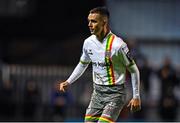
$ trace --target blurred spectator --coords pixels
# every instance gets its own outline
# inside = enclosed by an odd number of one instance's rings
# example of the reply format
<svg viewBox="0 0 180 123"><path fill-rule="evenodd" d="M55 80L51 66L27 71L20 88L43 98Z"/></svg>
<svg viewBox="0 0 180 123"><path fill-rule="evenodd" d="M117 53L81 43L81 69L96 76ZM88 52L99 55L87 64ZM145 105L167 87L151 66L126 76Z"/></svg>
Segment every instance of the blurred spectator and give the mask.
<svg viewBox="0 0 180 123"><path fill-rule="evenodd" d="M158 75L161 81L161 96L159 104L159 111L160 117L161 117L163 121L176 121L176 119L178 111L178 101L175 97L174 93L174 89L178 84L178 80L176 76L176 72L171 63L171 61L168 57L164 59L164 64L160 70L158 71Z"/></svg>
<svg viewBox="0 0 180 123"><path fill-rule="evenodd" d="M176 66L176 72L177 70L176 75L178 79L178 87L177 85L174 91L176 92L174 92L176 97L180 103L180 66Z"/></svg>
<svg viewBox="0 0 180 123"><path fill-rule="evenodd" d="M0 120L3 121L10 121L14 120L12 119L15 114L16 105L15 102L15 98L13 97L15 97L14 93L15 95L14 91L15 93L14 87L14 83L11 82L13 81L6 80L8 81L4 81L3 80L2 85L0 92L0 118L1 118Z"/></svg>
<svg viewBox="0 0 180 123"><path fill-rule="evenodd" d="M143 85L143 92L145 92L145 95L148 96L149 96L150 86L150 79L153 71L151 67L151 65L150 67L147 59L148 58L144 58L142 64L141 63L140 68L141 78L140 76L142 87Z"/></svg>
<svg viewBox="0 0 180 123"><path fill-rule="evenodd" d="M56 83L55 83L52 90L51 95L51 101L52 111L52 115L53 121L57 121L61 122L65 120L66 118L66 113L68 104L72 103L73 99L72 101L72 96L69 91L62 93L63 92L59 92L59 85L58 87Z"/></svg>
<svg viewBox="0 0 180 123"><path fill-rule="evenodd" d="M39 89L36 82L33 80L28 80L25 87L24 94L23 109L23 113L25 120L30 121L34 121L36 112L41 99L39 91Z"/></svg>

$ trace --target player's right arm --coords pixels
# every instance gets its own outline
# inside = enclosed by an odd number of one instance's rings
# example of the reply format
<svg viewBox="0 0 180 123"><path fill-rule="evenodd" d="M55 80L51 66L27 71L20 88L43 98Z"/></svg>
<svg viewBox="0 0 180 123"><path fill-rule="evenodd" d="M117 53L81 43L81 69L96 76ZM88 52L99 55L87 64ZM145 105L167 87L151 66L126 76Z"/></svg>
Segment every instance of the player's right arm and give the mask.
<svg viewBox="0 0 180 123"><path fill-rule="evenodd" d="M69 85L76 81L84 72L87 68L89 64L91 61L86 51L86 46L85 44L87 43L84 43L83 47L83 51L81 56L80 61L77 66L76 66L74 70L70 76L67 80L61 83L60 82L59 89L59 90L65 92L65 91Z"/></svg>
<svg viewBox="0 0 180 123"><path fill-rule="evenodd" d="M61 85L59 87L60 91L66 92L65 91L69 85L76 81L84 72L87 68L89 63L87 64L84 63L80 61L79 63L74 70L70 76L67 80L59 84Z"/></svg>

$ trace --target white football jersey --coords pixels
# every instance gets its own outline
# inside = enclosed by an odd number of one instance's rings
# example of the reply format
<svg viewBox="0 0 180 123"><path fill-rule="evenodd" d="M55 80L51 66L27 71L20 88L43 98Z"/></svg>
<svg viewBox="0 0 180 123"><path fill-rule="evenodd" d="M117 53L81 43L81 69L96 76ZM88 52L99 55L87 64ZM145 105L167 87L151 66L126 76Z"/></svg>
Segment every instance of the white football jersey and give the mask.
<svg viewBox="0 0 180 123"><path fill-rule="evenodd" d="M119 37L118 37L114 34L111 31L104 39L102 42L98 41L98 40L95 35L92 35L85 40L83 46L83 51L81 56L80 61L82 64L87 64L92 63L93 71L93 80L96 84L103 85L116 85L121 84L125 82L126 72L126 67L127 67L132 63L132 59L129 55L129 50L126 43Z"/></svg>

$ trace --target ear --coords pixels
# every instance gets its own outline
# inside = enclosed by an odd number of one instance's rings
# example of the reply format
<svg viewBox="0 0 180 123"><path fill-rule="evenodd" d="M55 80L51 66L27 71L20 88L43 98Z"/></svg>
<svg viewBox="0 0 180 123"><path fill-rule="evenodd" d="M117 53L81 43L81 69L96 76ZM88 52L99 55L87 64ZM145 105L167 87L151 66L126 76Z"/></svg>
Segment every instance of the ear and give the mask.
<svg viewBox="0 0 180 123"><path fill-rule="evenodd" d="M107 17L104 17L103 19L103 23L104 25L108 23L108 21Z"/></svg>

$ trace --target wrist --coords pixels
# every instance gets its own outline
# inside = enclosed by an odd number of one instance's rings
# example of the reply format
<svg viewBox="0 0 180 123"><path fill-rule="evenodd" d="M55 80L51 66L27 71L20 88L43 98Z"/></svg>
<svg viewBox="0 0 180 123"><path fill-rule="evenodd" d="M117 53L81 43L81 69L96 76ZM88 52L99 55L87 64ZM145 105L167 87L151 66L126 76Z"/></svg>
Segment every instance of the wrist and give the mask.
<svg viewBox="0 0 180 123"><path fill-rule="evenodd" d="M68 85L72 84L68 81L65 81L66 86L67 85Z"/></svg>
<svg viewBox="0 0 180 123"><path fill-rule="evenodd" d="M140 95L133 95L133 99L140 99Z"/></svg>

